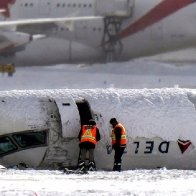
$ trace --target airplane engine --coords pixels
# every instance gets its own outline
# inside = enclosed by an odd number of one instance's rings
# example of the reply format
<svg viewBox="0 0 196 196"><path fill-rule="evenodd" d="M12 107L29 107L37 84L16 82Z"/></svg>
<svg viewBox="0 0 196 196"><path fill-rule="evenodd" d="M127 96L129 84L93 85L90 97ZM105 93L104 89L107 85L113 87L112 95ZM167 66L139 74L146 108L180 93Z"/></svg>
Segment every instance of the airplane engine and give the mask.
<svg viewBox="0 0 196 196"><path fill-rule="evenodd" d="M13 31L9 30L11 31L0 31L1 35L5 40L2 44L1 42L1 56L7 57L11 57L15 55L15 53L21 51L25 49L27 43L28 44L31 40L31 35L24 33Z"/></svg>
<svg viewBox="0 0 196 196"><path fill-rule="evenodd" d="M31 38L32 37L28 34L20 32L14 31L4 31L6 32L1 31L1 35L3 36L13 44L13 46L18 46L26 44L30 42Z"/></svg>

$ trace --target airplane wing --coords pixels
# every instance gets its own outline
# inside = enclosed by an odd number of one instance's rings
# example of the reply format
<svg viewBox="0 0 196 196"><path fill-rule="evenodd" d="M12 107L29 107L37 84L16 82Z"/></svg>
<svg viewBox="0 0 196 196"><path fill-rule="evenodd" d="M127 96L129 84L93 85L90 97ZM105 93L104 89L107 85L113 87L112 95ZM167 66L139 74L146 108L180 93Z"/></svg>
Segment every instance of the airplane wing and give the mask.
<svg viewBox="0 0 196 196"><path fill-rule="evenodd" d="M99 16L82 16L78 17L70 17L54 18L47 18L31 19L18 20L6 21L1 21L0 23L0 27L7 27L23 25L29 25L38 24L55 23L59 23L76 21L87 20L91 20L102 19L105 17Z"/></svg>
<svg viewBox="0 0 196 196"><path fill-rule="evenodd" d="M14 29L18 26L27 25L46 24L49 24L62 23L69 27L71 25L67 23L71 23L75 21L90 20L101 19L104 17L96 16L86 16L82 17L73 17L53 18L49 18L29 19L4 21L0 21L0 36L3 36L3 38L0 37L0 51L6 50L10 48L14 48L18 47L18 49L22 47L19 46L24 46L30 42L31 41L43 38L47 36L38 34L32 35L28 33L23 33L19 32ZM6 42L7 46L4 46L2 42ZM4 10L0 9L0 12L4 12Z"/></svg>

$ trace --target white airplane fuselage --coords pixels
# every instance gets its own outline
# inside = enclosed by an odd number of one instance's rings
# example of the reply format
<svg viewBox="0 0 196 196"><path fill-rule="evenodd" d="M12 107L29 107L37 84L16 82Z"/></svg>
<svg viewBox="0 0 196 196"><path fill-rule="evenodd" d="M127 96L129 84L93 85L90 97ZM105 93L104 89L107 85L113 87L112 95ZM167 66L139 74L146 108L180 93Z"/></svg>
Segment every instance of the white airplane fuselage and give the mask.
<svg viewBox="0 0 196 196"><path fill-rule="evenodd" d="M81 46L79 57L91 61L94 57L94 51L96 51L96 56L102 60L128 60L132 58L151 55L163 52L172 51L195 46L196 42L196 30L195 15L196 5L195 1L181 0L182 1L172 0L153 0L149 1L141 0L136 1L132 0L117 1L111 0L104 1L94 0L71 1L67 0L52 1L48 0L17 0L14 4L10 6L10 15L9 20L14 20L24 18L45 18L79 16L102 16L106 18L90 21L78 21L66 23L57 23L53 25L43 25L22 27L18 29L32 33L36 32L45 34L49 36L61 38L68 41L68 47L64 54L69 56L68 60L75 61L72 58L76 46L72 43L76 42L84 46L84 51ZM81 59L76 57L77 61Z"/></svg>
<svg viewBox="0 0 196 196"><path fill-rule="evenodd" d="M195 169L196 153L195 147L196 143L195 135L196 123L195 107L196 105L196 91L188 89L163 89L123 90L111 89L105 90L101 89L93 90L64 90L6 91L0 93L0 123L1 127L0 134L0 164L7 167L11 167L20 164L35 168L47 168L58 169L62 167L76 167L78 162L79 148L78 134L82 124L85 124L90 118L94 118L100 131L101 139L96 145L95 158L97 169L105 169L110 170L113 166L114 152L108 155L107 146L111 144L111 130L109 126L109 122L110 118L116 117L126 128L128 142L127 145L127 152L123 155L122 168L127 169L144 168L148 169L164 167L168 168Z"/></svg>

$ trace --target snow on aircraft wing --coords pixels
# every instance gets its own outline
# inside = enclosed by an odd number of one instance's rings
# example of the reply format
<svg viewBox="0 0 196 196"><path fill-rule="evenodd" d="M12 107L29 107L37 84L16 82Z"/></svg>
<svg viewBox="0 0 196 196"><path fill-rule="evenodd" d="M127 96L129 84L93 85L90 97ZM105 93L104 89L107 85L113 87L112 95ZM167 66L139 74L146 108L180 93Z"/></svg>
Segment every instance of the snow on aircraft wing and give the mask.
<svg viewBox="0 0 196 196"><path fill-rule="evenodd" d="M41 24L52 23L58 23L77 21L84 20L88 20L103 19L103 17L101 16L82 16L84 17L80 16L82 17L70 17L54 18L47 18L31 19L18 20L10 21L4 21L0 22L0 27L14 26L25 25Z"/></svg>

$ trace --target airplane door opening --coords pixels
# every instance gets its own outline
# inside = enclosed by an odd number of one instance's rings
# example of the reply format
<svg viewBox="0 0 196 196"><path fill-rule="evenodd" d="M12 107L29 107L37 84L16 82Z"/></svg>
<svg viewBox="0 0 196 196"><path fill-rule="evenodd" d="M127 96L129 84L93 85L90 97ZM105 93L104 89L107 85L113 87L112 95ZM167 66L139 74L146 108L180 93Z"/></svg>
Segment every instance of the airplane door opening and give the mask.
<svg viewBox="0 0 196 196"><path fill-rule="evenodd" d="M79 100L81 101L76 101L76 105L77 105L79 111L80 117L81 126L85 124L88 124L88 121L93 118L92 115L89 103L85 100Z"/></svg>

